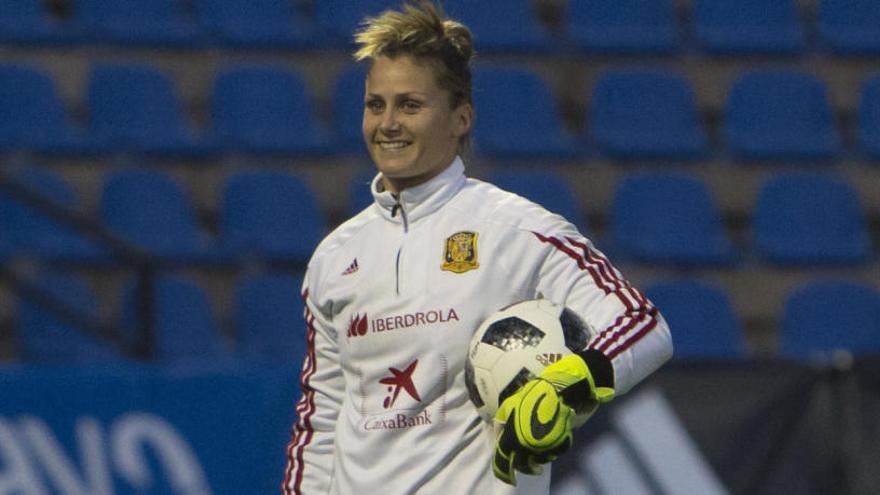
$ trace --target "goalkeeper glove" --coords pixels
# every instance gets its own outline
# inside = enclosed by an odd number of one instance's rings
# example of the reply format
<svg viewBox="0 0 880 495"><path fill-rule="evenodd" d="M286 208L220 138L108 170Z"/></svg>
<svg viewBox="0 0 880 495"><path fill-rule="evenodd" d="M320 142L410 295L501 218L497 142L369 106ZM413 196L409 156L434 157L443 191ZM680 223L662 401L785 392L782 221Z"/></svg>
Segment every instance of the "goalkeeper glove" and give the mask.
<svg viewBox="0 0 880 495"><path fill-rule="evenodd" d="M569 355L550 365L535 379L528 382L515 393L504 400L496 415L496 421L502 428L496 439L493 461L493 471L498 478L511 485L516 485L515 470L530 474L538 474L542 471L541 465L552 460L569 449L572 442L572 429L584 423L600 404L610 401L614 397L613 372L610 362L600 351L589 350L577 355Z"/></svg>

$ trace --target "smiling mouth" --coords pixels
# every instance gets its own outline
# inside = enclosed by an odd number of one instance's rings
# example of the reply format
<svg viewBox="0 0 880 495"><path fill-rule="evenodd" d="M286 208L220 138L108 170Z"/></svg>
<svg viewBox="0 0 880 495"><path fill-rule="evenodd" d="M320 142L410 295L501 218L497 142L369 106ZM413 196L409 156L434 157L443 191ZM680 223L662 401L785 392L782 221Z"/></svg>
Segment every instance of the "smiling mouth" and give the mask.
<svg viewBox="0 0 880 495"><path fill-rule="evenodd" d="M404 141L380 141L376 144L384 151L392 151L401 150L409 146L412 142Z"/></svg>

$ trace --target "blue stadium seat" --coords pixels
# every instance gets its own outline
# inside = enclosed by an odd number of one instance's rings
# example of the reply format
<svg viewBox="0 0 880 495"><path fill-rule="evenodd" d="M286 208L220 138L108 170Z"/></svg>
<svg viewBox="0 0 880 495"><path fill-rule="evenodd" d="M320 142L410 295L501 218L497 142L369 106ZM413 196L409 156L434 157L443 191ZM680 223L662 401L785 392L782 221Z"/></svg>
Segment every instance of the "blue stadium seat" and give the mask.
<svg viewBox="0 0 880 495"><path fill-rule="evenodd" d="M255 275L240 279L236 287L236 308L237 354L242 357L255 360L298 365L302 362L306 348L306 324L304 318L304 304L301 294L302 278L288 275Z"/></svg>
<svg viewBox="0 0 880 495"><path fill-rule="evenodd" d="M232 358L230 344L222 337L212 305L203 289L192 279L184 276L170 275L159 275L154 282L153 310L155 357L160 363L217 363ZM124 288L122 314L123 328L127 335L136 336L139 325L139 303L140 291L135 283L131 283Z"/></svg>
<svg viewBox="0 0 880 495"><path fill-rule="evenodd" d="M491 156L514 157L570 158L576 155L577 148L575 139L564 127L555 99L550 89L539 75L524 68L479 67L474 71L473 90L474 105L478 114L474 124L473 134L476 152Z"/></svg>
<svg viewBox="0 0 880 495"><path fill-rule="evenodd" d="M212 100L213 133L218 145L231 151L259 153L310 153L326 151L329 144L329 135L323 128L319 127L314 116L311 95L307 93L305 84L298 73L284 68L266 65L250 65L225 69L216 77Z"/></svg>
<svg viewBox="0 0 880 495"><path fill-rule="evenodd" d="M727 292L719 286L695 279L681 279L658 282L645 288L645 294L661 312L672 330L674 353L675 359L742 359L749 356L741 323L734 309Z"/></svg>
<svg viewBox="0 0 880 495"><path fill-rule="evenodd" d="M444 4L445 11L450 17L466 24L473 33L475 47L480 53L493 52L546 52L555 48L557 44L549 31L539 23L534 8L536 3L531 0L483 0L476 2L469 0L447 0Z"/></svg>
<svg viewBox="0 0 880 495"><path fill-rule="evenodd" d="M306 183L294 176L281 172L252 170L235 174L228 179L222 192L220 215L221 243L226 254L238 257L253 256L295 263L305 263L325 232L324 221L313 193Z"/></svg>
<svg viewBox="0 0 880 495"><path fill-rule="evenodd" d="M70 226L61 222L42 212L37 207L20 201L5 193L0 191L0 237L7 241L7 255L15 254L64 261L97 262L104 260L107 255L93 242ZM60 207L75 211L79 209L78 200L73 190L64 180L47 169L29 165L9 177Z"/></svg>
<svg viewBox="0 0 880 495"><path fill-rule="evenodd" d="M334 142L333 146L335 151L350 153L355 152L366 153L362 129L362 124L364 105L366 69L365 65L353 65L345 68L337 77L334 88L332 103L332 125L334 136Z"/></svg>
<svg viewBox="0 0 880 495"><path fill-rule="evenodd" d="M0 11L0 44L36 44L66 42L70 40L69 32L61 23L56 21L49 15L44 1L38 0L4 0L3 7Z"/></svg>
<svg viewBox="0 0 880 495"><path fill-rule="evenodd" d="M570 0L565 15L565 30L568 37L578 48L591 52L613 54L663 54L677 51L680 45L680 36L674 4L672 0Z"/></svg>
<svg viewBox="0 0 880 495"><path fill-rule="evenodd" d="M551 212L559 214L578 228L582 234L588 235L585 219L586 215L570 184L561 176L549 170L518 170L506 169L502 171L495 171L489 175L488 181L505 190L515 193L541 205Z"/></svg>
<svg viewBox="0 0 880 495"><path fill-rule="evenodd" d="M724 265L733 261L733 252L730 240L723 226L720 213L708 187L693 177L671 173L645 173L626 176L620 181L615 189L610 210L611 223L610 227L611 252L615 255L643 262L682 265Z"/></svg>
<svg viewBox="0 0 880 495"><path fill-rule="evenodd" d="M73 2L74 10L73 23L84 32L87 38L98 42L150 46L189 47L197 46L202 40L202 34L194 22L182 13L182 0L77 0Z"/></svg>
<svg viewBox="0 0 880 495"><path fill-rule="evenodd" d="M805 48L804 33L798 19L797 4L795 0L693 0L693 26L698 44L707 52L726 55L753 54L794 54L802 52Z"/></svg>
<svg viewBox="0 0 880 495"><path fill-rule="evenodd" d="M114 173L106 180L100 200L100 215L106 226L126 240L154 255L171 261L188 262L211 261L215 253L208 238L200 229L195 209L190 198L172 178L158 171L142 170L124 170Z"/></svg>
<svg viewBox="0 0 880 495"><path fill-rule="evenodd" d="M810 265L866 263L871 252L871 243L865 218L856 193L850 185L834 177L810 174L799 174L773 177L761 187L754 210L754 230L756 248L762 258L773 263Z"/></svg>
<svg viewBox="0 0 880 495"><path fill-rule="evenodd" d="M35 68L3 63L0 67L0 150L30 150L61 153L80 152L86 149L80 134L69 120L63 104L49 75Z"/></svg>
<svg viewBox="0 0 880 495"><path fill-rule="evenodd" d="M90 136L96 149L112 152L133 152L184 155L197 155L207 151L206 147L199 145L188 122L170 77L157 68L138 64L107 64L93 67L88 89L88 100Z"/></svg>
<svg viewBox="0 0 880 495"><path fill-rule="evenodd" d="M834 53L842 55L880 55L880 5L874 0L820 0L818 7L818 25L820 37L824 45L831 49Z"/></svg>
<svg viewBox="0 0 880 495"><path fill-rule="evenodd" d="M690 83L679 74L662 71L638 70L615 70L603 74L596 83L592 96L589 127L598 148L609 156L626 159L663 158L685 159L704 156L708 149L708 141Z"/></svg>
<svg viewBox="0 0 880 495"><path fill-rule="evenodd" d="M839 280L809 282L792 291L785 303L782 317L779 350L781 356L794 359L811 359L828 356L832 351L845 350L856 356L877 355L880 351L880 294L875 288L853 281Z"/></svg>
<svg viewBox="0 0 880 495"><path fill-rule="evenodd" d="M875 160L880 160L880 73L878 73L865 81L861 93L861 99L858 111L858 134L861 148L864 153Z"/></svg>
<svg viewBox="0 0 880 495"><path fill-rule="evenodd" d="M314 15L322 37L328 45L347 46L353 44L353 33L358 30L365 16L375 16L388 9L399 9L401 4L398 0L322 0L313 3Z"/></svg>
<svg viewBox="0 0 880 495"><path fill-rule="evenodd" d="M797 71L775 70L760 71L756 70L744 74L735 81L729 92L724 111L723 133L729 148L735 155L744 159L801 160L829 159L838 155L841 145L834 116L824 83L811 74Z"/></svg>
<svg viewBox="0 0 880 495"><path fill-rule="evenodd" d="M16 303L15 328L15 338L18 355L24 362L66 364L83 363L114 362L123 360L122 354L109 343L100 340L91 334L88 329L80 328L58 316L36 302L20 295ZM99 316L96 295L80 280L72 275L43 274L36 280L35 285L71 307L82 312L85 317L96 320Z"/></svg>
<svg viewBox="0 0 880 495"><path fill-rule="evenodd" d="M377 170L372 166L364 166L355 176L350 183L349 192L348 215L353 216L374 203L374 199L370 190L373 178L377 175Z"/></svg>
<svg viewBox="0 0 880 495"><path fill-rule="evenodd" d="M295 9L289 0L197 0L196 7L200 22L204 29L223 44L234 47L273 49L287 49L310 48L318 46L316 28Z"/></svg>

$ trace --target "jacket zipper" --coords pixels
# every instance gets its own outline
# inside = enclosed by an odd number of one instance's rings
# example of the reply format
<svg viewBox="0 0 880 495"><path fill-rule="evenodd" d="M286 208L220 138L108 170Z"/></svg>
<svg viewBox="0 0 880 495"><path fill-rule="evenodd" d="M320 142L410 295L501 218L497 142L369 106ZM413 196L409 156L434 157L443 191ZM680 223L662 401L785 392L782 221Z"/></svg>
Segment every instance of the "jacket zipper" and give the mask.
<svg viewBox="0 0 880 495"><path fill-rule="evenodd" d="M399 211L403 224L404 234L408 233L408 220L405 212L400 202L399 198L395 198L398 200L392 208L391 214L392 218L396 216ZM402 240L396 255L395 266L395 288L396 294L400 295L400 260L403 247L403 242Z"/></svg>

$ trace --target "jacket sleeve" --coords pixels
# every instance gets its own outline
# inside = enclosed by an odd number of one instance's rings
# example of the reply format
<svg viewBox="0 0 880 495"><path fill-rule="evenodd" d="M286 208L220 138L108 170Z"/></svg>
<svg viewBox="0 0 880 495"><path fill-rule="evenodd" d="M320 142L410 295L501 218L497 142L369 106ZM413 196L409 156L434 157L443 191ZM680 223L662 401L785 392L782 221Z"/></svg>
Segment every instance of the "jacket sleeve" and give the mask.
<svg viewBox="0 0 880 495"><path fill-rule="evenodd" d="M287 449L287 464L282 489L283 495L316 494L330 493L334 468L335 428L344 393L344 383L340 365L336 336L327 309L321 306L315 294L310 291L309 276L307 272L302 293L305 303L304 315L307 326L307 348L300 378L301 397L296 407L297 420L292 429L292 438Z"/></svg>
<svg viewBox="0 0 880 495"><path fill-rule="evenodd" d="M653 372L672 356L672 345L670 331L666 322L655 306L636 288L632 286L601 252L594 248L590 241L572 229L564 228L553 233L529 232L533 245L528 249L530 256L538 256L537 296L563 304L579 314L594 330L586 348L593 355L597 351L609 359L613 369L614 388L618 394L624 393Z"/></svg>

